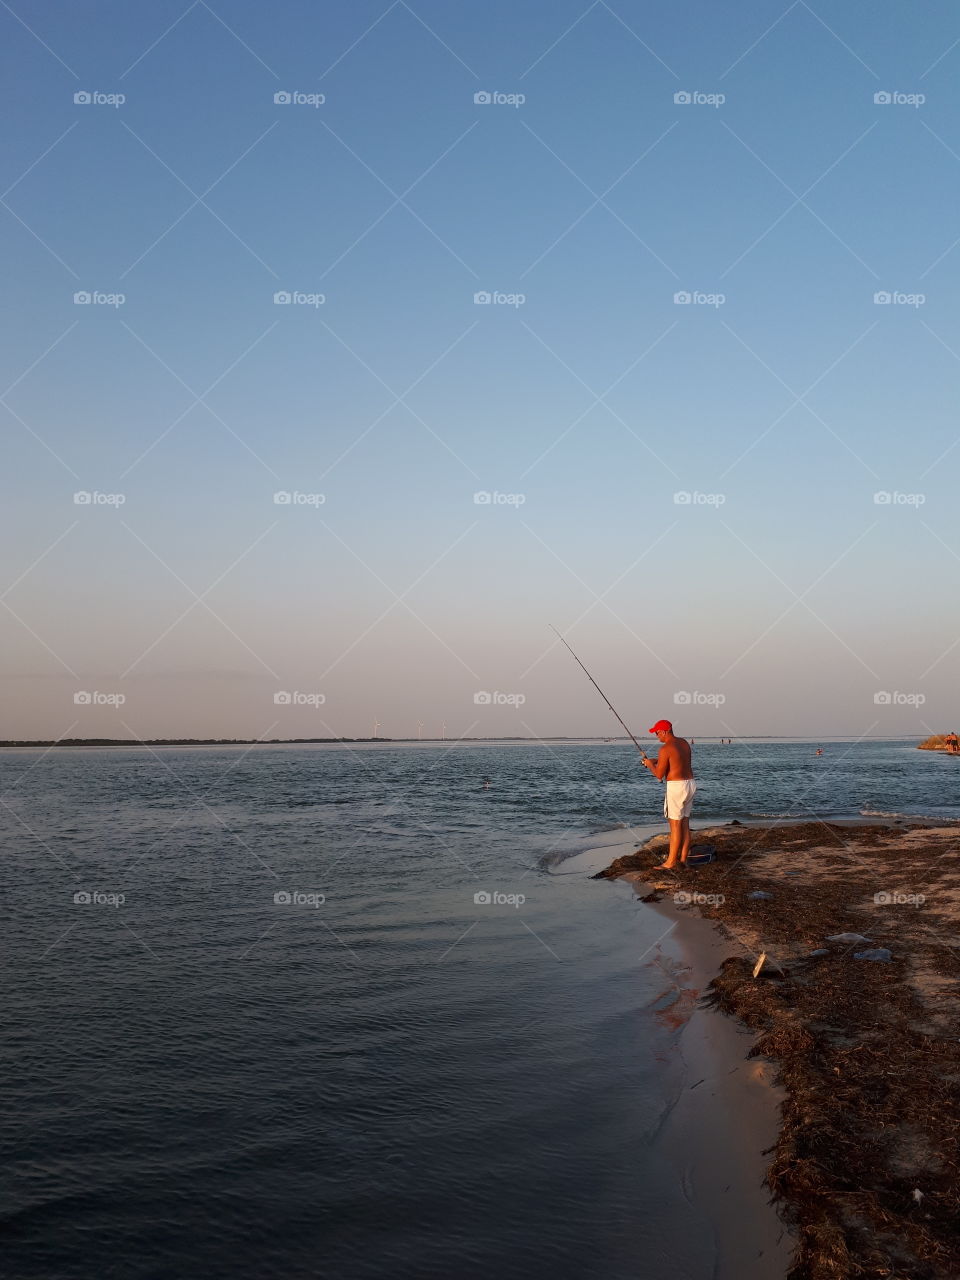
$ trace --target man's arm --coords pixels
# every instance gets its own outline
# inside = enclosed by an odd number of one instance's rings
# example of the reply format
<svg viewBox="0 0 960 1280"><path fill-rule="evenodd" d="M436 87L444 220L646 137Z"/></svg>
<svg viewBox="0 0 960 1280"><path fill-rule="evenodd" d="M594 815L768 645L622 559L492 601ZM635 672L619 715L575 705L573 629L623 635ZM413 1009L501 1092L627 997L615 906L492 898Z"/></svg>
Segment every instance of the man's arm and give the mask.
<svg viewBox="0 0 960 1280"><path fill-rule="evenodd" d="M647 759L642 762L658 780L663 780L667 772L669 765L669 755L666 746L661 746L658 756L656 760Z"/></svg>

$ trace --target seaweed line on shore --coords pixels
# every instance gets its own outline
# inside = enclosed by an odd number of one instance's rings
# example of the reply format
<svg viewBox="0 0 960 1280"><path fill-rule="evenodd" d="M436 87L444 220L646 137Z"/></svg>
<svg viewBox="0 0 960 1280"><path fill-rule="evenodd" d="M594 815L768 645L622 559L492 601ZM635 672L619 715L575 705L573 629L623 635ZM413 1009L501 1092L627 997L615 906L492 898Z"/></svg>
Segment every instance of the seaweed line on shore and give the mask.
<svg viewBox="0 0 960 1280"><path fill-rule="evenodd" d="M960 830L956 827L859 825L815 821L788 826L727 826L696 832L717 848L717 861L674 873L655 871L668 837L659 834L594 878L628 878L653 888L646 901L687 894L679 910L696 909L741 944L746 955L727 958L702 999L707 1006L735 1016L759 1035L750 1055L772 1060L786 1095L766 1180L798 1245L787 1280L956 1280L960 1273L960 1202L957 1179L960 1156L960 1025L956 1003L960 982ZM890 948L891 962L856 959L856 953L874 946ZM871 943L827 942L827 937L844 933L868 935ZM762 954L768 957L754 978L755 964Z"/></svg>

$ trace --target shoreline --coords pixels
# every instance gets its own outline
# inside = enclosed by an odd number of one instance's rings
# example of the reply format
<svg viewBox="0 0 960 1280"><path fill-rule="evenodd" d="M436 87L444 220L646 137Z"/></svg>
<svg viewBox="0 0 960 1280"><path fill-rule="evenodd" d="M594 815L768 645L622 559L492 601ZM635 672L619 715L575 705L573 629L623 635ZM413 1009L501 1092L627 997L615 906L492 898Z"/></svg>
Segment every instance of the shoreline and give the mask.
<svg viewBox="0 0 960 1280"><path fill-rule="evenodd" d="M638 842L639 831L626 830L617 845L596 852L623 852L593 877L621 881L674 927L667 931L699 980L676 985L691 1006L684 1036L703 1037L703 1048L718 1064L739 1053L731 1079L741 1091L752 1068L764 1082L766 1114L780 1113L766 1142L762 1109L731 1119L742 1186L757 1167L777 1210L747 1196L734 1242L765 1231L774 1212L784 1232L778 1259L792 1280L839 1280L852 1275L903 1280L954 1280L960 1273L960 1230L955 1185L960 1153L960 1025L955 1002L960 990L960 827L941 821L862 819L733 823L695 829L694 842L716 844L717 862L679 872L654 872L668 840L662 831ZM696 1164L697 1128L686 1125L684 1162ZM887 946L891 961L856 960L854 952ZM829 943L827 934L865 934L872 943ZM713 1221L718 1197L706 1189L703 1211ZM721 1093L709 1122L730 1109ZM759 956L767 956L756 978L751 975ZM731 1019L710 1019L715 1010L733 1015ZM674 901L678 892L704 901Z"/></svg>
<svg viewBox="0 0 960 1280"><path fill-rule="evenodd" d="M655 912L674 926L658 946L674 963L668 972L677 995L671 1006L654 1016L680 1027L679 1050L685 1069L684 1084L658 1134L658 1144L674 1167L686 1194L696 1205L713 1237L715 1280L786 1280L797 1242L790 1226L780 1214L765 1183L767 1160L764 1154L776 1144L785 1092L777 1083L773 1064L749 1055L757 1040L756 1033L733 1019L717 1019L702 1000L719 966L734 952L729 942L702 920L651 904Z"/></svg>
<svg viewBox="0 0 960 1280"><path fill-rule="evenodd" d="M682 1065L682 1082L651 1140L674 1170L686 1199L697 1207L701 1230L710 1235L715 1259L714 1280L786 1280L798 1241L776 1206L766 1180L768 1153L776 1143L785 1091L776 1082L773 1064L751 1055L758 1034L734 1018L717 1018L703 998L723 961L739 953L730 940L695 913L678 909L670 902L648 903L648 907L668 925L642 959L645 965L656 965L664 976L664 990L647 1014L677 1032L677 1049ZM611 860L631 855L639 841L657 840L664 823L652 821L597 835L605 841L562 863L563 867L600 878ZM613 888L634 898L640 888L640 876L628 874L615 880Z"/></svg>

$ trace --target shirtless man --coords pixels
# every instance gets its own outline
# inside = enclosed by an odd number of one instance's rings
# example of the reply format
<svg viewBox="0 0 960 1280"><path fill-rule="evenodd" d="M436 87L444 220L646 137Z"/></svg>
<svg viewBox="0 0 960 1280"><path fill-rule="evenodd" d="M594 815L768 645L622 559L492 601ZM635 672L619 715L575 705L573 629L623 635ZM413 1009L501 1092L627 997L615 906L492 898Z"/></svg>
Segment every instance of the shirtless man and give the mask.
<svg viewBox="0 0 960 1280"><path fill-rule="evenodd" d="M658 780L666 780L664 807L664 816L669 820L670 838L668 858L657 869L673 869L679 860L682 865L686 864L690 848L689 818L696 789L692 767L690 746L686 740L674 735L672 723L662 718L648 731L656 735L661 745L657 760L644 759L643 763Z"/></svg>

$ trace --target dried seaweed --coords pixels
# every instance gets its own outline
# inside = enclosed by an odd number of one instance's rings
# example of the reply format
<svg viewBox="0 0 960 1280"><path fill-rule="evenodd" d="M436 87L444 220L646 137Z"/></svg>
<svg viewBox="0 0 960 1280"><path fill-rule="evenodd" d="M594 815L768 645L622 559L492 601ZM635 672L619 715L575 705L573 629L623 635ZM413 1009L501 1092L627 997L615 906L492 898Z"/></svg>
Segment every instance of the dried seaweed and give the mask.
<svg viewBox="0 0 960 1280"><path fill-rule="evenodd" d="M923 833L923 827L849 826L812 822L789 826L716 828L708 834L718 850L717 862L669 876L651 871L663 852L663 836L612 864L597 878L612 878L628 872L649 873L660 892L673 886L724 900L695 908L739 942L745 955L728 958L707 991L706 1003L741 1020L759 1035L751 1053L773 1061L785 1093L781 1128L767 1175L768 1185L799 1242L788 1280L956 1280L960 1275L960 1023L956 1003L960 970L956 941L960 926L960 861L942 830ZM900 884L924 884L926 901L922 908L877 906L872 894L894 876ZM892 964L854 959L855 945L826 943L829 934L864 933L892 948ZM752 978L759 938L781 967L766 966ZM944 989L934 991L916 975L938 975ZM768 900L747 898L757 888L772 894ZM786 872L803 864L794 878Z"/></svg>

